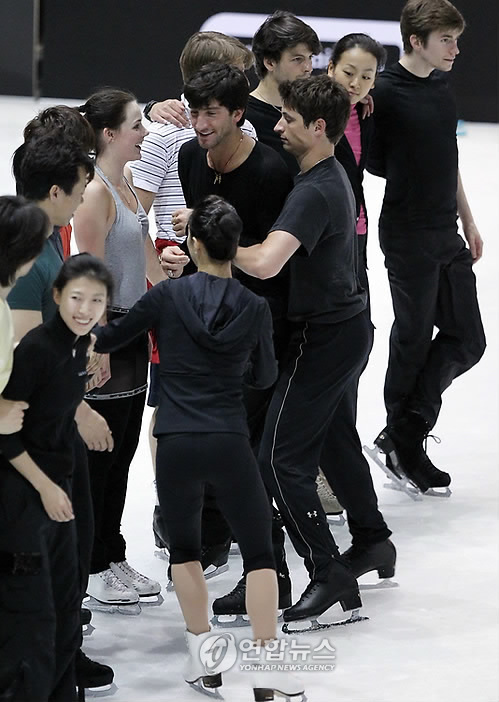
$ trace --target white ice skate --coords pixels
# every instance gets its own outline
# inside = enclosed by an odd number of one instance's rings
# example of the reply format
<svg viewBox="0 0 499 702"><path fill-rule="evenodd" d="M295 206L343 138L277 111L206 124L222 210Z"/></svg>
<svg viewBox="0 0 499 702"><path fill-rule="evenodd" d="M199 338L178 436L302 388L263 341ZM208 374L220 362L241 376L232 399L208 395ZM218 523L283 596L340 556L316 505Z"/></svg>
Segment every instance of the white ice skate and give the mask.
<svg viewBox="0 0 499 702"><path fill-rule="evenodd" d="M216 644L219 637L210 631L196 635L186 630L185 636L188 652L188 659L186 667L184 671L184 678L187 683L202 692L208 693L213 697L215 696L221 699L218 694L213 694L218 688L222 686L222 674L217 668L218 653L213 654L212 649Z"/></svg>
<svg viewBox="0 0 499 702"><path fill-rule="evenodd" d="M251 680L255 702L266 702L274 699L276 695L284 697L289 701L299 701L306 702L304 683L296 674L286 669L286 658L282 664L279 657L279 665L275 664L276 651L280 650L278 640L269 642L264 646L255 646L256 661L251 655ZM290 668L294 667L291 663Z"/></svg>
<svg viewBox="0 0 499 702"><path fill-rule="evenodd" d="M331 525L338 526L343 526L346 520L343 515L343 508L334 494L322 470L319 467L319 472L316 480L317 492L328 521Z"/></svg>
<svg viewBox="0 0 499 702"><path fill-rule="evenodd" d="M138 594L141 604L154 605L162 604L163 600L161 593L161 585L157 582L140 573L128 564L127 560L116 563L111 563L110 567L113 572L129 589L133 589Z"/></svg>
<svg viewBox="0 0 499 702"><path fill-rule="evenodd" d="M136 615L140 614L141 610L139 603L139 596L135 589L129 587L115 575L115 573L110 568L103 571L90 575L87 588L87 592L89 599L85 601L85 605L92 611L98 611L112 614L117 613L128 615Z"/></svg>

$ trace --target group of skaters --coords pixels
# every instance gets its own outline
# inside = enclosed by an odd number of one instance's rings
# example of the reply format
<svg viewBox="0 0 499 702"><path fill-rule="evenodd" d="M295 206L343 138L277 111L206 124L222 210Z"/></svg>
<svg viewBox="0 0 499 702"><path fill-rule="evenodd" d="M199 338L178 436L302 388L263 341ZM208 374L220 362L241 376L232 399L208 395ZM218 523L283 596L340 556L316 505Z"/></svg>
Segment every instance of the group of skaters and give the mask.
<svg viewBox="0 0 499 702"><path fill-rule="evenodd" d="M336 42L326 74L312 75L312 57L322 49L315 30L289 12L279 11L268 17L253 37L252 51L235 39L213 31L190 36L179 59L184 86L181 100L150 101L142 113L133 94L121 89L101 89L78 108L59 106L46 109L29 122L12 162L18 195L0 197L0 616L0 701L66 702L114 679L111 667L87 658L81 649L85 596L101 608L138 607L141 600L159 595L162 586L129 565L121 525L129 468L137 448L150 371L148 403L154 410L150 434L159 503L157 537L168 548L171 578L185 620L188 661L184 680L207 688L222 686L222 673L207 666L198 653L211 634L206 573L226 560L232 542L239 544L244 572L232 591L212 604L215 615L248 615L253 631L256 661L250 682L256 701L274 699L274 692L301 699L305 685L295 674L264 665L277 637L278 609L289 632L295 621L311 622L310 631L337 602L354 622L362 605L357 578L372 571L387 579L395 573L396 551L381 511L356 427L358 385L373 343L366 255L368 219L362 183L364 168L387 180L379 229L395 312L384 392L388 423L374 441L394 479L422 493L449 487L451 476L433 465L425 450L425 440L438 418L443 390L481 358L485 345L472 266L482 255L482 244L459 177L455 105L447 84L465 24L460 12L447 0L408 0L400 17L404 52L398 63L385 68L384 47L367 34L349 34ZM342 554L335 543L317 488L318 468L346 513L353 544ZM307 571L310 582L294 603L284 544L284 529ZM148 233L148 212L153 207L157 228L155 244ZM259 82L252 92L245 72L254 65ZM81 253L69 256L70 235ZM466 241L457 233L458 216Z"/></svg>

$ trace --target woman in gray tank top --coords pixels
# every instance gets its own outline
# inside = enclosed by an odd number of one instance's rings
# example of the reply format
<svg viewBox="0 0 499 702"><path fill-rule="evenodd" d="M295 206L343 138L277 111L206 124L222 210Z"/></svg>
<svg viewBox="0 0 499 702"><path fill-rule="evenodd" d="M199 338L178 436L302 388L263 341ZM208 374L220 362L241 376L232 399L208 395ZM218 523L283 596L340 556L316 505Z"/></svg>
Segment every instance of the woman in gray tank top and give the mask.
<svg viewBox="0 0 499 702"><path fill-rule="evenodd" d="M146 274L153 285L164 278L148 230L148 218L133 190L126 162L140 158L140 145L147 132L141 121L141 112L133 94L115 89L104 89L92 95L80 109L94 129L96 145L95 179L88 186L84 200L74 216L75 238L80 251L87 251L103 259L113 274L116 292L106 314L108 320L125 315L129 309L146 291ZM100 387L93 388L86 397L88 403L106 419L113 434L114 448L111 452L88 451L89 468L95 520L95 537L87 593L92 596L91 606L105 610L117 606L138 607L139 598L159 595L160 585L135 570L127 562L125 541L120 531L121 520L125 501L129 468L138 444L147 385L148 341L145 334L110 357L111 378Z"/></svg>

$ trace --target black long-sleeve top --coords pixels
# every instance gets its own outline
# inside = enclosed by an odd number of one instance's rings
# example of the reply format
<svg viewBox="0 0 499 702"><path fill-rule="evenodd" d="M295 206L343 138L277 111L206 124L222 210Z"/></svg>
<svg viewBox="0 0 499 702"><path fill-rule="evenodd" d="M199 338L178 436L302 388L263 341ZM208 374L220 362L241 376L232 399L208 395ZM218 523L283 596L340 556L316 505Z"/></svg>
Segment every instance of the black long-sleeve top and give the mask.
<svg viewBox="0 0 499 702"><path fill-rule="evenodd" d="M417 77L398 63L387 69L378 77L373 95L375 103L374 120L375 129L369 153L367 168L373 174L386 178L386 186L380 221L381 228L416 232L424 230L455 230L457 217L457 190L458 156L456 136L456 106L445 75L438 71L433 71L428 78Z"/></svg>
<svg viewBox="0 0 499 702"><path fill-rule="evenodd" d="M272 322L268 303L231 278L220 278L201 271L190 276L157 284L135 304L124 318L115 320L96 330L97 341L95 350L102 353L112 352L146 329L156 327L160 360L160 401L154 432L155 437L166 433L189 432L228 432L249 435L242 393L243 382L258 388L269 387L276 381L277 370L272 341Z"/></svg>
<svg viewBox="0 0 499 702"><path fill-rule="evenodd" d="M77 337L70 331L57 312L53 318L32 330L21 340L14 353L14 365L9 381L3 393L5 399L29 402L29 408L25 411L23 426L20 432L8 435L0 435L0 465L26 451L38 466L52 479L57 481L71 474L73 467L73 446L76 436L75 411L83 399L87 375L86 371L89 336Z"/></svg>

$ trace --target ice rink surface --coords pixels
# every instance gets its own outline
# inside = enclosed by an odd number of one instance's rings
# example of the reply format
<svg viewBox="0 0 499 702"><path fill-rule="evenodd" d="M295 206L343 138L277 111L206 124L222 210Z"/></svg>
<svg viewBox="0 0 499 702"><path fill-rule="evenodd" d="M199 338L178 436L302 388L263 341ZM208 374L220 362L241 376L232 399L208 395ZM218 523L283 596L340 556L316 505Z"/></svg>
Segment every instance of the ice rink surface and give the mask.
<svg viewBox="0 0 499 702"><path fill-rule="evenodd" d="M436 465L452 474L451 499L428 498L414 503L406 495L383 488L384 476L378 468L371 466L380 504L398 551L396 578L399 588L365 591L362 612L369 621L320 633L301 635L298 640L314 648L326 637L337 653L333 672L304 672L308 702L499 702L498 671L498 553L498 407L499 125L467 123L465 136L459 137L461 173L475 219L485 243L484 256L475 269L488 347L480 364L455 382L445 394L442 412L434 431L442 443L430 442L429 453ZM161 607L144 606L139 617L94 613L94 631L84 639L84 651L91 657L114 666L116 686L107 697L115 702L183 702L207 699L184 684L181 674L185 652L182 620L174 593L166 593ZM392 311L385 269L377 241L376 225L383 189L383 181L367 176L366 189L371 231L368 252L373 321L376 327L375 345L360 385L358 430L364 443L370 443L385 423L382 392ZM122 531L128 543L128 560L134 567L166 584L166 563L156 557L150 524L155 494L147 438L150 411L146 412L140 446L132 466ZM14 193L9 161L13 151L21 142L23 125L41 108L57 101L0 97L0 194ZM249 702L253 697L245 673L233 670L225 675L220 697L228 702ZM208 582L212 599L230 591L240 576L240 556L230 556L230 571ZM303 565L288 543L288 551L295 601L308 582ZM332 527L341 550L349 546L348 527ZM249 630L238 630L238 637L246 637Z"/></svg>

